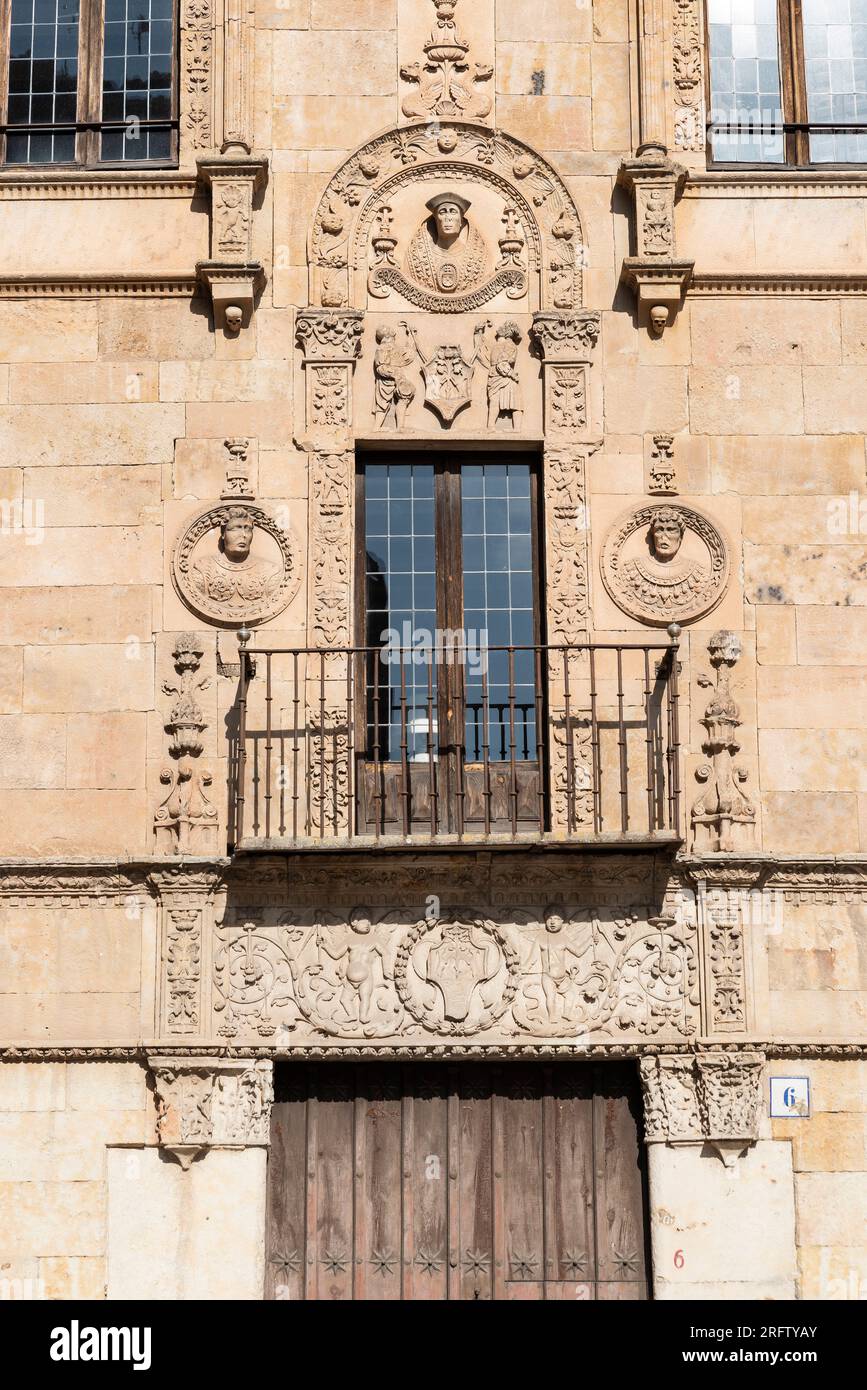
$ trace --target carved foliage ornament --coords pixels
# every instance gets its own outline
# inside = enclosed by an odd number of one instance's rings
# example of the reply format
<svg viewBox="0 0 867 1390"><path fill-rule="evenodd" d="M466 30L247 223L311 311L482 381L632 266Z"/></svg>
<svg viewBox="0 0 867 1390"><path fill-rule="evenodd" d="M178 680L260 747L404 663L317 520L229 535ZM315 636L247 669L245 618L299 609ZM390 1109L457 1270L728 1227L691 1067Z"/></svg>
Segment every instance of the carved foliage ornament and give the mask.
<svg viewBox="0 0 867 1390"><path fill-rule="evenodd" d="M758 1115L764 1054L752 1051L702 1053L688 1056L666 1055L641 1058L640 1069L644 1095L645 1137L648 1142L689 1143L709 1142L719 1144L725 1161L730 1153L743 1149L758 1139Z"/></svg>
<svg viewBox="0 0 867 1390"><path fill-rule="evenodd" d="M703 81L701 31L701 0L674 0L672 28L673 34L672 60L673 64L675 115L674 143L676 148L683 151L704 152L705 144L702 85Z"/></svg>
<svg viewBox="0 0 867 1390"><path fill-rule="evenodd" d="M602 553L602 579L611 598L624 613L646 624L658 626L695 621L712 610L723 598L729 575L728 550L722 534L711 519L694 507L678 504L647 504L624 513L607 538Z"/></svg>
<svg viewBox="0 0 867 1390"><path fill-rule="evenodd" d="M159 1144L176 1157L184 1169L206 1147L267 1146L270 1141L270 1109L273 1099L272 1066L270 1061L224 1061L155 1056L150 1063L155 1080Z"/></svg>
<svg viewBox="0 0 867 1390"><path fill-rule="evenodd" d="M181 55L181 71L183 123L194 149L208 149L213 145L212 116L213 93L213 15L210 0L187 0L183 10Z"/></svg>
<svg viewBox="0 0 867 1390"><path fill-rule="evenodd" d="M417 89L402 102L403 115L411 118L432 115L484 119L491 110L492 99L481 85L493 77L493 65L475 62L471 67L468 59L470 43L459 34L455 16L458 0L432 0L436 11L436 20L430 37L423 45L424 61L401 66L400 73L404 81L417 85Z"/></svg>
<svg viewBox="0 0 867 1390"><path fill-rule="evenodd" d="M524 294L529 271L541 276L539 301L543 307L571 309L581 304L583 243L580 219L571 196L553 169L528 147L501 132L466 121L424 122L384 133L352 155L331 179L316 213L309 246L312 301L334 309L363 302L364 280L356 280L357 273L370 274L371 291L381 297L396 287L419 308L440 312L465 312L482 307L501 288L511 295ZM500 259L485 276L480 274L481 243L465 232L459 265L431 248L429 222L421 222L402 271L396 261L397 241L390 228L392 196L405 186L435 182L451 184L450 192L470 204L474 185L487 185L503 198L502 227L474 230L499 244Z"/></svg>

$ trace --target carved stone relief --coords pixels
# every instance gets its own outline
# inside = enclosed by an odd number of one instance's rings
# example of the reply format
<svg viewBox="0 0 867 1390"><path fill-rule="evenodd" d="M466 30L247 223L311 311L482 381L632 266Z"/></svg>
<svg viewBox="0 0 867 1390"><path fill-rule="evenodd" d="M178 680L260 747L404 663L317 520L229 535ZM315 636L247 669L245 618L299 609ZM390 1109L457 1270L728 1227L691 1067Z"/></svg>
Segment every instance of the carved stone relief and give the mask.
<svg viewBox="0 0 867 1390"><path fill-rule="evenodd" d="M348 646L350 638L351 535L352 517L351 496L354 459L349 453L327 454L312 454L310 462L310 549L311 558L310 624L314 645L326 647Z"/></svg>
<svg viewBox="0 0 867 1390"><path fill-rule="evenodd" d="M647 1142L688 1143L710 1142L719 1147L724 1161L728 1163L758 1138L758 1112L761 1096L761 1080L765 1057L761 1052L741 1050L732 1052L709 1052L690 1055L667 1055L643 1057L640 1064L645 1106L645 1135Z"/></svg>
<svg viewBox="0 0 867 1390"><path fill-rule="evenodd" d="M706 731L703 749L709 760L696 769L696 779L706 787L693 804L691 815L695 849L699 851L730 852L750 847L754 838L756 813L754 805L742 788L748 777L747 770L735 764L734 759L740 748L737 732L741 722L739 708L731 693L730 674L741 654L741 641L734 632L722 630L713 634L708 645L709 658L715 672L714 690L701 721ZM711 685L711 679L700 677L700 684Z"/></svg>
<svg viewBox="0 0 867 1390"><path fill-rule="evenodd" d="M604 586L616 605L629 616L652 626L689 623L709 613L722 599L729 578L728 547L719 528L696 507L677 504L650 504L632 509L621 516L607 537L602 551L601 568Z"/></svg>
<svg viewBox="0 0 867 1390"><path fill-rule="evenodd" d="M198 675L205 644L193 632L179 635L174 645L173 656L178 679L174 682L163 681L162 692L173 700L165 728L172 738L168 750L174 762L162 770L159 781L169 789L157 808L154 820L156 847L159 853L200 854L215 851L218 814L210 799L211 771L198 763L202 750L201 734L207 725L197 696L210 685L210 678Z"/></svg>
<svg viewBox="0 0 867 1390"><path fill-rule="evenodd" d="M259 912L257 921L228 921L218 929L213 974L216 1029L229 1040L252 1035L280 1040L373 1039L478 1038L485 1041L603 1037L689 1038L697 1030L698 976L694 927L670 917L647 916L641 907L591 909L561 906L513 912L504 920L471 910L412 920L404 911L357 907L343 916L318 908L281 913Z"/></svg>
<svg viewBox="0 0 867 1390"><path fill-rule="evenodd" d="M657 434L652 437L646 471L646 490L653 494L674 494L678 492L675 456L675 445L674 436L669 434Z"/></svg>
<svg viewBox="0 0 867 1390"><path fill-rule="evenodd" d="M268 1061L239 1061L208 1058L152 1056L149 1063L156 1085L158 1143L185 1168L206 1148L233 1148L267 1146L270 1142L270 1110L273 1099L272 1063Z"/></svg>
<svg viewBox="0 0 867 1390"><path fill-rule="evenodd" d="M183 112L183 126L191 147L196 150L209 149L213 144L213 37L214 20L211 0L186 0L182 13L181 34L181 108Z"/></svg>
<svg viewBox="0 0 867 1390"><path fill-rule="evenodd" d="M401 66L400 75L404 81L413 85L414 90L402 102L402 112L406 117L445 116L484 119L491 110L492 98L484 85L493 78L493 65L469 61L470 44L458 31L455 13L459 0L432 0L436 13L431 35L423 45L424 61Z"/></svg>
<svg viewBox="0 0 867 1390"><path fill-rule="evenodd" d="M361 351L362 315L354 312L336 313L319 310L308 310L298 314L296 325L296 337L304 353L303 366L305 377L305 419L313 441L325 446L329 440L339 443L347 438L353 422L352 379L356 361Z"/></svg>
<svg viewBox="0 0 867 1390"><path fill-rule="evenodd" d="M424 122L385 132L352 155L332 178L318 208L310 237L311 302L334 308L366 304L368 291L375 297L398 294L415 307L441 312L468 312L483 306L501 292L512 298L529 295L530 307L573 309L581 303L582 225L573 201L558 175L541 157L511 137L468 120Z"/></svg>
<svg viewBox="0 0 867 1390"><path fill-rule="evenodd" d="M256 625L275 617L288 606L300 586L302 572L300 546L294 534L284 529L265 509L253 502L226 502L198 513L182 531L173 549L171 570L175 587L184 604L201 618L218 626Z"/></svg>
<svg viewBox="0 0 867 1390"><path fill-rule="evenodd" d="M253 195L265 182L268 166L266 160L226 155L198 160L199 178L210 191L211 201L210 236L210 258L197 264L197 275L209 292L213 303L215 327L224 329L228 336L233 337L250 321L257 293L265 283L264 267L253 258Z"/></svg>
<svg viewBox="0 0 867 1390"><path fill-rule="evenodd" d="M572 435L586 431L590 422L587 397L589 368L600 331L600 314L589 311L572 315L542 312L533 315L532 338L543 363L544 419L546 435L567 431Z"/></svg>
<svg viewBox="0 0 867 1390"><path fill-rule="evenodd" d="M704 153L706 138L704 117L701 0L673 0L672 49L675 112L674 119L674 143L677 150Z"/></svg>

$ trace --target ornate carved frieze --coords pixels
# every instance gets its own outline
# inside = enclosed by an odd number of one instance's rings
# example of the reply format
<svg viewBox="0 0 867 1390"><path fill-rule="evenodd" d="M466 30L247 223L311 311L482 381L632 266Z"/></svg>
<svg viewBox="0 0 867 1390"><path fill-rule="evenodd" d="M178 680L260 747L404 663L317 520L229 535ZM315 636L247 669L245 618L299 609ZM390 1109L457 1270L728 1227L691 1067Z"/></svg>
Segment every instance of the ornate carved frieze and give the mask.
<svg viewBox="0 0 867 1390"><path fill-rule="evenodd" d="M174 762L162 770L159 781L169 789L156 810L154 823L157 850L162 853L200 854L216 850L218 814L210 799L211 771L198 762L203 748L201 736L206 726L198 695L210 686L210 678L200 676L199 671L205 643L193 632L178 635L173 651L177 682L163 681L163 693L173 699L165 728L172 738L168 750Z"/></svg>
<svg viewBox="0 0 867 1390"><path fill-rule="evenodd" d="M718 902L703 895L702 912L706 956L710 964L707 1010L709 1025L712 1032L745 1032L747 1025L746 986L744 944L744 926L738 899Z"/></svg>
<svg viewBox="0 0 867 1390"><path fill-rule="evenodd" d="M486 86L493 76L493 64L469 61L470 44L458 31L455 13L459 0L433 0L436 16L431 35L423 45L424 61L401 65L400 76L414 88L402 103L402 112L407 118L430 117L463 117L467 119L484 119L490 112L493 100Z"/></svg>
<svg viewBox="0 0 867 1390"><path fill-rule="evenodd" d="M734 759L740 748L737 732L741 722L739 707L731 694L730 675L742 652L741 641L735 633L721 629L713 634L708 645L710 661L715 671L715 687L701 722L707 731L703 749L709 760L696 769L696 779L706 787L692 806L691 817L694 836L693 848L700 852L731 852L750 847L754 838L756 813L754 805L742 788L748 777L746 769L735 764ZM703 683L710 686L711 680L705 676Z"/></svg>
<svg viewBox="0 0 867 1390"><path fill-rule="evenodd" d="M675 204L681 194L687 175L686 170L670 161L662 145L648 144L635 159L625 161L619 170L618 181L632 196L634 254L624 259L620 280L636 293L639 323L647 325L652 335L659 336L677 312L691 280L694 262L677 259L676 248Z"/></svg>
<svg viewBox="0 0 867 1390"><path fill-rule="evenodd" d="M606 589L615 604L629 616L652 626L691 623L714 609L724 596L729 576L729 550L720 528L698 508L679 503L649 504L629 510L620 517L605 540L601 560L601 573Z"/></svg>
<svg viewBox="0 0 867 1390"><path fill-rule="evenodd" d="M311 443L325 447L331 442L335 448L347 441L353 423L352 406L352 380L356 361L360 355L363 314L353 311L306 310L298 314L296 322L296 338L303 352L303 368L305 376L305 419Z"/></svg>
<svg viewBox="0 0 867 1390"><path fill-rule="evenodd" d="M215 327L224 329L229 336L234 336L250 321L256 294L264 284L264 268L253 257L252 231L254 194L262 187L267 176L267 160L226 156L198 161L199 178L211 192L210 259L197 264L197 274L210 293L213 304Z"/></svg>
<svg viewBox="0 0 867 1390"><path fill-rule="evenodd" d="M640 1068L644 1097L646 1142L693 1143L710 1142L716 1146L727 1165L758 1138L758 1113L761 1096L761 1083L765 1054L752 1050L708 1051L684 1055L658 1055L641 1057Z"/></svg>
<svg viewBox="0 0 867 1390"><path fill-rule="evenodd" d="M511 297L530 295L531 307L574 309L581 303L583 247L580 217L564 184L542 157L508 135L467 120L425 121L383 133L351 156L332 178L316 212L309 248L311 302L334 308L366 305L368 293L378 297L399 293L413 306L437 312L468 312L482 307L502 291ZM394 227L396 204L418 185L418 211L402 245Z"/></svg>
<svg viewBox="0 0 867 1390"><path fill-rule="evenodd" d="M216 1031L228 1040L255 1035L285 1041L392 1039L411 1044L433 1038L498 1042L589 1037L683 1039L694 1037L698 1020L698 971L694 925L667 917L650 916L641 907L562 907L511 911L502 919L486 912L459 910L413 918L404 909L388 911L359 906L343 914L321 909L259 912L257 919L228 920L218 929L213 978Z"/></svg>
<svg viewBox="0 0 867 1390"><path fill-rule="evenodd" d="M157 1055L148 1058L155 1085L159 1144L186 1169L199 1154L210 1148L264 1147L270 1143L270 1110L273 1099L272 1063L267 1060L239 1061L206 1057Z"/></svg>

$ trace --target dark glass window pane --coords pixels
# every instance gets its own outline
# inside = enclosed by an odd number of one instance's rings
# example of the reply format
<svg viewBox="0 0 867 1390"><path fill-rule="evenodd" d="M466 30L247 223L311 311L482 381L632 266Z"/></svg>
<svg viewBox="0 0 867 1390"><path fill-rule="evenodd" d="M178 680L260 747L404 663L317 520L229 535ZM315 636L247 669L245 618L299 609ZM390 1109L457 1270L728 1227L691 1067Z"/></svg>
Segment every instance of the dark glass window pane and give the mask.
<svg viewBox="0 0 867 1390"><path fill-rule="evenodd" d="M31 85L31 63L24 61L11 61L9 67L9 93L29 93Z"/></svg>
<svg viewBox="0 0 867 1390"><path fill-rule="evenodd" d="M54 109L54 122L74 122L76 118L77 99L75 95L69 94L60 94L55 98Z"/></svg>
<svg viewBox="0 0 867 1390"><path fill-rule="evenodd" d="M38 60L33 62L32 90L38 92L51 92L54 86L55 66L54 61Z"/></svg>
<svg viewBox="0 0 867 1390"><path fill-rule="evenodd" d="M28 96L20 96L16 95L9 98L8 103L8 124L27 124L29 121L29 114L30 100Z"/></svg>
<svg viewBox="0 0 867 1390"><path fill-rule="evenodd" d="M35 134L30 136L29 157L29 163L47 163L52 161L53 153L53 142L51 134Z"/></svg>
<svg viewBox="0 0 867 1390"><path fill-rule="evenodd" d="M106 161L116 161L123 159L123 132L104 132L101 138L101 158Z"/></svg>
<svg viewBox="0 0 867 1390"><path fill-rule="evenodd" d="M135 121L171 120L174 39L171 7L162 0L106 0L106 10L102 115L105 122L135 118L119 140L102 139L102 158L127 161L168 160L171 154L171 133L169 129L139 128Z"/></svg>
<svg viewBox="0 0 867 1390"><path fill-rule="evenodd" d="M75 154L75 136L73 132L55 134L54 139L54 161L69 163L73 162Z"/></svg>
<svg viewBox="0 0 867 1390"><path fill-rule="evenodd" d="M31 101L31 122L49 124L53 121L53 114L54 98L49 94L34 94Z"/></svg>
<svg viewBox="0 0 867 1390"><path fill-rule="evenodd" d="M8 134L6 144L6 155L7 163L14 164L26 162L28 146L28 136Z"/></svg>
<svg viewBox="0 0 867 1390"><path fill-rule="evenodd" d="M10 51L10 58L23 58L32 56L32 29L30 24L13 24L11 28Z"/></svg>

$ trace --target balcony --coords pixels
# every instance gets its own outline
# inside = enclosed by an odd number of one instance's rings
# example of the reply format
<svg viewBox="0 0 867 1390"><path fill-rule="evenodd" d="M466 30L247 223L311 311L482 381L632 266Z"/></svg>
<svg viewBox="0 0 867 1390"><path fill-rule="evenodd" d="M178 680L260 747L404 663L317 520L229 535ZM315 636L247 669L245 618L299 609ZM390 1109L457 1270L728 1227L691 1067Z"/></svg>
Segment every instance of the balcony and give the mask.
<svg viewBox="0 0 867 1390"><path fill-rule="evenodd" d="M525 844L648 846L680 843L677 642L463 649L460 637L435 647L358 647L331 649L248 647L249 633L242 632L239 687L230 752L230 837L236 850L317 850L435 846L499 848Z"/></svg>

